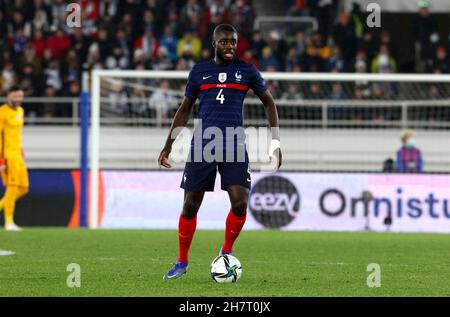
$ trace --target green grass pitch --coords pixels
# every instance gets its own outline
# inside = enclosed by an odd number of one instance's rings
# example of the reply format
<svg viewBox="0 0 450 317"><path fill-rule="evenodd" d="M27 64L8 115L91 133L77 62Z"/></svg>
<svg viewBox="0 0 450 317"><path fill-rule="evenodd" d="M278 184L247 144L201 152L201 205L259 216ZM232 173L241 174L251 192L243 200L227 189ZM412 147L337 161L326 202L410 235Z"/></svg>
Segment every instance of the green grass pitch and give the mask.
<svg viewBox="0 0 450 317"><path fill-rule="evenodd" d="M211 278L209 272L210 263L217 254L223 241L223 231L197 231L191 248L189 272L178 281L165 281L161 278L171 266L177 255L177 233L173 230L78 230L48 228L36 229L27 228L22 232L0 232L0 250L13 250L17 254L0 257L0 296L227 296L292 296L296 297L311 296L450 296L450 235L373 233L288 232L272 231L243 231L234 249L243 266L243 277L236 284L216 284ZM365 282L370 272L366 272L368 263L378 263L381 267L381 288L369 288ZM67 288L66 280L70 273L65 270L70 263L78 263L81 268L81 288Z"/></svg>

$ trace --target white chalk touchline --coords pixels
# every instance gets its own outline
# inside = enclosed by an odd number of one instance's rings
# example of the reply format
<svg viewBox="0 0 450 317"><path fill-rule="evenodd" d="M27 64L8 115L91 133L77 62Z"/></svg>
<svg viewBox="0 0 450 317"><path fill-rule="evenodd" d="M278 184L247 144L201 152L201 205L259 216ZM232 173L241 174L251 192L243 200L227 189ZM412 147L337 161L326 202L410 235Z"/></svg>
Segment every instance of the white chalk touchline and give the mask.
<svg viewBox="0 0 450 317"><path fill-rule="evenodd" d="M0 250L0 256L6 256L15 254L15 251L12 251Z"/></svg>

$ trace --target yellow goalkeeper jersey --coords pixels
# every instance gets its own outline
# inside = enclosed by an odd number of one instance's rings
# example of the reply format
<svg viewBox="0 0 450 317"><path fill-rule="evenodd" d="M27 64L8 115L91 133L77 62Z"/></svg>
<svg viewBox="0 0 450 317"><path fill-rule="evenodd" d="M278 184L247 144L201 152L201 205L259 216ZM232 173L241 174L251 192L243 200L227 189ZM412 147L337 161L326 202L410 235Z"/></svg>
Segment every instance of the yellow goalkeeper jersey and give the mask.
<svg viewBox="0 0 450 317"><path fill-rule="evenodd" d="M20 106L14 109L7 104L5 104L0 107L0 129L1 137L0 150L0 154L1 158L12 159L10 158L22 157L22 130L24 122L24 109Z"/></svg>

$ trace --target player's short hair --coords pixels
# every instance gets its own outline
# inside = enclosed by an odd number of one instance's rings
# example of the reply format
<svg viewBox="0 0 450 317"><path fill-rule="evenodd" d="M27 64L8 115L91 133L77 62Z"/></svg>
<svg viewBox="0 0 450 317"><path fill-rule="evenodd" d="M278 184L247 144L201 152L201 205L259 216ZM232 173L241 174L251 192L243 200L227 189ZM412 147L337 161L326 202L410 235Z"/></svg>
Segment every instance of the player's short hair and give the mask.
<svg viewBox="0 0 450 317"><path fill-rule="evenodd" d="M219 25L215 27L213 34L214 39L215 38L217 34L223 33L226 32L232 32L237 34L238 33L234 26L233 26L229 24L219 24Z"/></svg>
<svg viewBox="0 0 450 317"><path fill-rule="evenodd" d="M22 86L16 85L12 85L7 91L8 94L14 92L22 90L24 90L20 87Z"/></svg>

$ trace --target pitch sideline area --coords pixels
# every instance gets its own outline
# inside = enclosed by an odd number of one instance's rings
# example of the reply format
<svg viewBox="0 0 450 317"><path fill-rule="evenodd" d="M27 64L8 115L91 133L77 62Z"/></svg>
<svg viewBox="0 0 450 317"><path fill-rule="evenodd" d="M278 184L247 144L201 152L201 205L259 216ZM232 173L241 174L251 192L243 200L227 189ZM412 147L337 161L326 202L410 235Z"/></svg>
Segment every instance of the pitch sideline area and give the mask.
<svg viewBox="0 0 450 317"><path fill-rule="evenodd" d="M209 265L217 254L223 241L223 231L197 231L191 248L189 272L179 281L163 281L162 276L171 266L177 255L177 232L172 230L97 230L42 228L26 228L23 232L0 232L0 246L2 250L15 250L16 254L0 257L0 296L224 296L228 297L283 296L450 296L450 235L436 234L420 234L316 232L244 231L238 241L234 251L244 267L241 280L235 284L215 284L209 274ZM366 280L372 280L374 263L379 265L380 287L369 287ZM79 273L79 287L70 282Z"/></svg>

